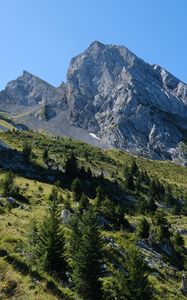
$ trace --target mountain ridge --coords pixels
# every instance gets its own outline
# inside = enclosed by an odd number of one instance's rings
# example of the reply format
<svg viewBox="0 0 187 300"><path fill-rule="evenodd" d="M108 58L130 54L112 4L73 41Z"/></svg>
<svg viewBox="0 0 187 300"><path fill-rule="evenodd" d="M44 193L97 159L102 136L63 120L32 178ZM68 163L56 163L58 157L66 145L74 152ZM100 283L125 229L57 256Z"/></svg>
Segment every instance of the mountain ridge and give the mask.
<svg viewBox="0 0 187 300"><path fill-rule="evenodd" d="M54 87L46 82L26 71L16 80L9 82L5 90L0 92L0 109L16 114L16 107L21 106L19 111L28 111L28 108L36 106L36 110L41 110L41 105L48 105L53 112L47 122L38 121L38 113L29 115L28 119L17 118L29 127L29 122L32 129L45 128L51 132L50 126L54 127L53 133L59 135L67 135L91 143L95 143L99 146L109 148L118 148L142 156L155 159L163 159L178 160L181 155L179 148L182 141L186 139L187 125L187 85L159 65L150 65L138 57L124 46L106 45L95 41L82 53L72 58L67 74L67 81L58 87ZM67 132L61 129L68 122L68 128Z"/></svg>

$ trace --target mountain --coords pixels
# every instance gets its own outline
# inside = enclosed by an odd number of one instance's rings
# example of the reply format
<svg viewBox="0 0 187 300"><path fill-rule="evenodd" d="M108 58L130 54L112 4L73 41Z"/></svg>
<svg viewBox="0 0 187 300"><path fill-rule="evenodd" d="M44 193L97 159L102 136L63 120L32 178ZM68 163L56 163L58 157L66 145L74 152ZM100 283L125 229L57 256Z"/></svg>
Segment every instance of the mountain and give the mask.
<svg viewBox="0 0 187 300"><path fill-rule="evenodd" d="M67 82L56 88L24 70L22 76L8 84L4 91L0 91L0 109L11 113L16 120L34 129L42 128L58 135L64 135L73 137L101 147L109 148L113 147L153 159L162 159L181 160L181 142L185 141L187 134L187 85L172 75L160 66L147 64L123 46L105 45L96 41L90 45L86 51L71 60L67 76Z"/></svg>

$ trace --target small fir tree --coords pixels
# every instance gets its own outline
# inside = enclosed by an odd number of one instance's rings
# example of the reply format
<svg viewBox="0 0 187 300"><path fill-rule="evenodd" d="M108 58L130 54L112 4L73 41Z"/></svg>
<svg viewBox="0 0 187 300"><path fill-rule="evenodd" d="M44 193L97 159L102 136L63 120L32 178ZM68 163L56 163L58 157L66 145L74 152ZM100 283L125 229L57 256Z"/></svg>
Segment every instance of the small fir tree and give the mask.
<svg viewBox="0 0 187 300"><path fill-rule="evenodd" d="M2 180L1 187L2 185L3 195L6 196L10 196L14 193L15 187L14 181L15 177L13 173L12 172L8 172L7 175L6 175L4 180Z"/></svg>
<svg viewBox="0 0 187 300"><path fill-rule="evenodd" d="M31 159L32 155L32 151L31 146L28 142L24 142L23 147L23 158L24 162L29 163Z"/></svg>
<svg viewBox="0 0 187 300"><path fill-rule="evenodd" d="M50 273L54 273L62 277L64 276L67 266L65 258L65 240L62 228L61 213L59 207L59 202L57 192L50 195L48 214L45 217L39 229L38 236L38 243L36 251L38 259L40 263L44 270Z"/></svg>

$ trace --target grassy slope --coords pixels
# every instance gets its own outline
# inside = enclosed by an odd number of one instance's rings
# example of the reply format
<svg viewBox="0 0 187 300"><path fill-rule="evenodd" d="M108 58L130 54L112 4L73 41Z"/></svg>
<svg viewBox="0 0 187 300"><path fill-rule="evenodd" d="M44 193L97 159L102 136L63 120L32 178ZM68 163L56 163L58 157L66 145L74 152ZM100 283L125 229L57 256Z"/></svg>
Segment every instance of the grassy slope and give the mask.
<svg viewBox="0 0 187 300"><path fill-rule="evenodd" d="M120 177L122 176L123 168L125 164L131 164L134 159L142 170L146 170L151 177L157 177L164 183L172 185L173 189L177 192L187 193L187 168L168 161L155 161L138 157L118 150L112 150L104 151L95 147L85 144L81 142L72 140L68 138L55 138L44 133L24 132L14 132L6 133L0 132L0 139L11 146L11 147L20 151L24 140L28 141L32 144L33 150L37 156L37 162L41 164L41 156L44 148L49 148L50 157L63 166L68 153L73 149L79 158L80 164L97 171L103 169L106 174L111 178Z"/></svg>
<svg viewBox="0 0 187 300"><path fill-rule="evenodd" d="M12 130L14 127L6 121L1 119L0 120L0 125L3 129L8 130Z"/></svg>
<svg viewBox="0 0 187 300"><path fill-rule="evenodd" d="M9 113L1 112L0 110L0 131L9 131L7 130L13 131L11 130L15 129L15 128L14 124L15 125L12 119L8 114Z"/></svg>
<svg viewBox="0 0 187 300"><path fill-rule="evenodd" d="M24 254L21 250L23 245L27 242L28 237L27 235L32 219L43 220L47 206L46 199L52 189L51 185L32 180L27 179L20 177L16 177L15 183L20 187L21 191L29 200L30 205L24 204L24 209L11 209L10 211L7 209L6 213L0 216L0 271L2 278L0 282L0 299L8 299L14 296L14 299L26 299L30 300L39 299L50 299L48 300L58 299L57 294L56 296L57 291L51 292L48 286L48 282L50 282L50 277L45 274L40 274L41 278L31 270L27 270L24 265L19 265L19 259L24 263L25 259ZM8 288L12 283L16 283L16 287L13 290L13 294L10 293ZM4 248L7 252L6 256L1 257L1 252ZM64 198L67 191L59 191ZM4 177L6 172L1 173L0 180ZM66 294L66 289L61 290ZM1 201L5 201L7 200L2 198ZM43 191L40 190L42 185ZM11 260L12 256L14 260Z"/></svg>
<svg viewBox="0 0 187 300"><path fill-rule="evenodd" d="M100 173L102 168L104 172L112 181L116 177L120 178L122 174L124 163L130 163L134 158L140 167L146 170L152 177L157 176L164 182L172 184L176 192L180 192L185 193L187 185L187 172L185 167L178 166L168 162L157 162L140 158L116 150L104 151L88 145L68 139L59 139L43 134L28 132L18 132L6 133L0 132L0 139L17 150L21 150L23 141L28 140L32 143L35 156L35 163L43 166L42 157L43 149L48 146L50 157L59 163L63 167L65 159L70 151L74 150L79 158L79 164L90 168L96 173ZM0 248L6 249L10 256L15 254L24 261L24 254L19 252L19 243L25 243L30 222L33 217L41 219L47 206L46 201L46 197L51 192L52 185L16 176L16 183L20 186L22 193L29 199L30 205L23 205L30 210L17 209L7 210L6 214L0 215L0 238L1 236ZM24 273L23 269L17 268L16 263L9 263L6 257L0 257L0 271L3 279L0 284L0 290L5 298L7 290L7 286L13 282L17 283L14 293L15 299L27 299L31 300L36 299L57 299L57 296L51 293L47 287L48 279L44 273L42 278L38 280L29 272ZM185 299L180 292L181 271L174 274L172 269L169 265L165 268L158 265L155 271L159 276L151 275L150 278L153 284L157 289L157 294L156 299ZM124 249L133 242L135 238L133 234L116 232L103 232L103 234L114 238ZM187 230L187 217L183 217L168 216L174 227L183 228ZM140 216L129 216L129 222L136 223ZM59 190L65 198L68 191ZM0 176L0 181L4 176L6 171L1 171ZM39 190L42 185L43 191ZM27 296L25 294L26 290Z"/></svg>

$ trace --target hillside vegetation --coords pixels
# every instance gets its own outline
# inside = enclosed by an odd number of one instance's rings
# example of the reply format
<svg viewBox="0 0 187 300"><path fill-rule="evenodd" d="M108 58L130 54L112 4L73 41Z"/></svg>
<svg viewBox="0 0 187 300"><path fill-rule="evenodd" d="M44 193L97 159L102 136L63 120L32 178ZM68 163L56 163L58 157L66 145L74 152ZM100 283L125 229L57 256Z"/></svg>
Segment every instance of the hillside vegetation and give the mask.
<svg viewBox="0 0 187 300"><path fill-rule="evenodd" d="M185 295L180 291L182 274L186 270L187 196L187 168L167 161L156 161L143 159L117 150L109 150L105 151L72 139L50 136L43 132L19 131L10 127L7 132L0 131L0 140L10 148L0 151L0 294L0 299L102 299L111 300L120 299L185 299ZM51 211L56 215L54 221L59 232L54 231L60 242L61 230L63 239L60 247L56 244L56 255L49 256L47 250L52 218ZM59 249L64 251L62 263L65 273L57 271L61 256ZM138 282L142 282L145 289L138 290ZM95 274L91 283L89 280L90 274ZM89 261L94 263L89 268ZM93 289L93 282L97 283ZM93 233L90 237L89 230ZM142 269L138 270L141 263ZM94 267L98 262L98 268Z"/></svg>

